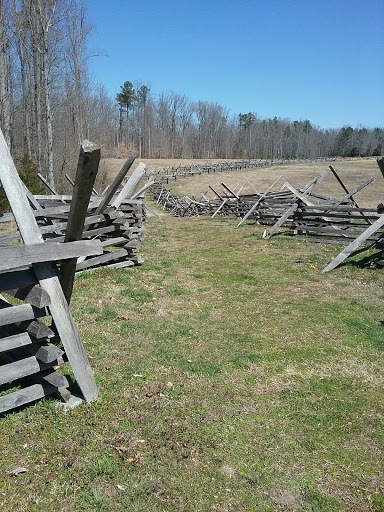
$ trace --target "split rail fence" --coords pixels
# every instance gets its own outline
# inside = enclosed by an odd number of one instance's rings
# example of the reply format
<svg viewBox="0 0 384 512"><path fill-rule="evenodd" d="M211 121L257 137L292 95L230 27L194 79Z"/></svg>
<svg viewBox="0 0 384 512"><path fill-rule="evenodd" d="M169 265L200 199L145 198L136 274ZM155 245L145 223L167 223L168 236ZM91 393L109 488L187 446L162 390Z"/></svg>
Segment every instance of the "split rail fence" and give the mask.
<svg viewBox="0 0 384 512"><path fill-rule="evenodd" d="M141 264L143 260L139 254L140 246L140 240L145 230L146 213L142 190L137 191L137 187L143 178L145 171L145 165L140 163L125 185L121 185L135 158L128 158L119 174L104 195L97 195L92 187L92 196L88 199L84 198L82 193L83 183L74 184L74 195L60 195L55 192L48 195L39 195L33 196L27 191L29 199L34 208L33 214L38 222L41 234L44 240L48 243L69 241L73 238L72 231L76 230L77 240L87 240L100 239L103 250L101 255L79 257L76 264L76 271L89 270L103 266L115 268L127 267ZM69 212L75 196L77 209L86 207L84 226L74 226L69 223ZM21 240L20 231L0 236L0 245L13 243ZM12 221L14 217L12 213L0 215L0 223ZM75 218L79 218L78 212Z"/></svg>
<svg viewBox="0 0 384 512"><path fill-rule="evenodd" d="M18 175L2 133L0 132L0 179L19 231L21 245L5 245L1 242L0 251L0 382L1 389L0 412L2 413L38 399L49 394L58 393L66 402L72 398L69 390L70 380L56 369L68 359L76 380L85 399L91 401L97 398L98 392L91 368L79 335L71 315L65 293L65 285L70 291L75 271L67 273L66 284L60 283L60 274L56 263L60 261L67 263L80 256L93 256L102 253L101 241L76 241L65 243L45 243L38 224L28 200L28 194ZM92 163L80 169L84 175L90 175ZM95 157L99 156L99 151L93 151Z"/></svg>
<svg viewBox="0 0 384 512"><path fill-rule="evenodd" d="M98 392L89 362L69 309L75 272L100 266L119 267L132 266L141 262L138 252L140 238L144 230L145 208L142 195L152 182L147 183L138 191L146 169L141 162L126 181L126 175L135 158L129 157L121 170L104 194L100 195L93 189L100 158L100 148L86 140L81 148L72 197L60 195L50 187L50 195L34 197L20 180L3 136L0 130L0 180L11 208L11 213L0 215L0 223L15 221L18 232L0 235L0 414L54 393L67 402L74 399L70 391L71 379L58 370L63 363L69 362L83 397L88 401L96 400Z"/></svg>
<svg viewBox="0 0 384 512"><path fill-rule="evenodd" d="M153 178L156 182L169 184L171 182L179 179L191 177L204 174L211 174L234 171L245 169L286 165L306 163L312 163L321 161L334 162L335 158L327 159L322 159L312 159L308 160L298 159L293 160L279 159L275 160L259 159L239 160L216 162L207 162L199 165L181 166L177 166L160 169L148 174L148 177Z"/></svg>
<svg viewBox="0 0 384 512"><path fill-rule="evenodd" d="M376 208L360 208L355 199L355 195L374 181L372 177L351 191L347 188L333 167L329 166L330 171L326 171L313 179L303 187L295 188L283 174L271 184L264 192L260 192L248 179L243 177L254 193L241 195L242 187L238 185L232 189L222 182L222 191L209 186L214 198L210 199L203 193L201 201L187 196L177 197L161 183L157 182L150 189L157 202L164 209L179 217L207 215L213 217L217 215L241 218L238 227L248 219L266 226L263 237L267 239L274 235L280 228L284 228L287 235L315 242L340 243L348 245L341 255L327 266L324 271L331 270L356 251L372 248L382 251L384 235L384 206L380 205ZM316 192L316 187L331 173L343 193L339 198ZM384 177L383 159L379 159L378 163Z"/></svg>

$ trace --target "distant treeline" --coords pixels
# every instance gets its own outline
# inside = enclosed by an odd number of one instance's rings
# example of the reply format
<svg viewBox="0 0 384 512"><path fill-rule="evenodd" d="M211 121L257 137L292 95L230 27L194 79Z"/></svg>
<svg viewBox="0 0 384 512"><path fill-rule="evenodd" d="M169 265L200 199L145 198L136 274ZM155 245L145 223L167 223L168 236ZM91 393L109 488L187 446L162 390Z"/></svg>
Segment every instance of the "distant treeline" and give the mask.
<svg viewBox="0 0 384 512"><path fill-rule="evenodd" d="M0 0L0 120L1 128L16 159L28 155L50 182L60 181L65 172L71 172L75 169L79 143L86 138L102 145L104 156L122 156L133 151L143 158L198 158L202 159L275 158L288 159L339 156L379 156L383 153L384 129L346 126L340 129L321 129L307 120L293 121L276 117L272 119L260 119L255 112L230 114L229 109L215 102L191 101L187 96L174 92L165 92L153 95L148 85L127 80L112 98L102 86L92 84L88 70L89 52L87 44L91 29L87 22L86 3L82 0Z"/></svg>

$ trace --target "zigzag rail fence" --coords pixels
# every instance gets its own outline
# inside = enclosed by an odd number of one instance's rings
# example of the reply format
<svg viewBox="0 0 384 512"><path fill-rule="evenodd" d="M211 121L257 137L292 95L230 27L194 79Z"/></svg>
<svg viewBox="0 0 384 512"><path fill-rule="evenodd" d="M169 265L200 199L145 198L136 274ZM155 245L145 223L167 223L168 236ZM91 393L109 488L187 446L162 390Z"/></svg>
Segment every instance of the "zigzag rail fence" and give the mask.
<svg viewBox="0 0 384 512"><path fill-rule="evenodd" d="M16 221L18 232L0 235L0 414L7 412L51 394L56 394L62 401L73 405L82 400L73 396L70 390L71 379L57 369L68 361L83 397L87 401L97 400L98 392L89 362L69 308L75 272L100 266L125 267L141 263L138 251L140 238L144 230L145 212L143 194L150 182L137 191L145 172L145 165L140 163L127 180L126 175L133 162L133 157L128 158L119 174L102 195L93 189L100 158L100 148L86 140L81 147L72 197L60 195L50 186L49 195L33 196L20 179L3 136L0 130L0 180L13 212L0 215L0 222Z"/></svg>
<svg viewBox="0 0 384 512"><path fill-rule="evenodd" d="M378 257L381 258L384 246L384 207L381 203L375 208L360 208L355 199L355 195L373 182L373 177L349 191L333 167L329 166L332 175L344 193L338 197L317 193L315 189L329 173L329 170L316 177L303 187L295 188L283 174L264 192L241 195L239 191L232 190L225 183L221 183L222 191L209 187L216 197L202 201L186 196L176 196L161 183L157 182L151 187L151 191L158 204L162 205L163 209L179 217L192 216L218 216L236 217L240 219L239 226L247 219L261 225L270 226L264 233L263 238L269 238L275 234L279 228L285 228L285 235L315 242L347 244L347 246L323 271L330 271L351 255L370 249L375 249L379 251ZM384 158L376 160L384 177ZM252 183L245 178L248 184L256 191Z"/></svg>

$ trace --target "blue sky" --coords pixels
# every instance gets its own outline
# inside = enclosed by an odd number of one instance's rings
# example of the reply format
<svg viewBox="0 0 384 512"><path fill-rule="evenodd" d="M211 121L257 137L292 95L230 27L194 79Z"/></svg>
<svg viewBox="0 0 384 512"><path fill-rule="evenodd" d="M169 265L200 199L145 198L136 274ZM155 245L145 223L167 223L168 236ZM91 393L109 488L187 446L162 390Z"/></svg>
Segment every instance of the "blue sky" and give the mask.
<svg viewBox="0 0 384 512"><path fill-rule="evenodd" d="M255 112L262 118L275 116L295 120L310 119L312 123L323 128L337 128L345 125L375 127L384 125L384 39L383 34L384 0L204 0L87 0L89 19L95 28L89 44L96 51L103 50L106 55L92 59L91 70L96 82L103 83L110 94L115 95L125 81L138 81L149 86L153 95L166 91L174 91L185 95L191 99L216 102L228 108L233 114Z"/></svg>

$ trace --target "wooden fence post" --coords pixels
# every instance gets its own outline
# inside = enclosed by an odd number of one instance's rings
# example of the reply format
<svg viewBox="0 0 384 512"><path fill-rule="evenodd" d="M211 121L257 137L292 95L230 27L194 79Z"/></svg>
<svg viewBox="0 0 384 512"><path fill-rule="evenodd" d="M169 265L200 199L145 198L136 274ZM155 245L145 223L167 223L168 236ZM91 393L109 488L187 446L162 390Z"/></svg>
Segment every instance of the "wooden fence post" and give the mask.
<svg viewBox="0 0 384 512"><path fill-rule="evenodd" d="M84 228L84 224L90 199L97 174L100 158L100 148L96 145L89 141L85 140L81 145L72 199L64 241L68 242L81 240ZM69 305L72 293L73 285L76 269L77 257L64 263L61 267L61 275L62 273L61 283L64 294Z"/></svg>
<svg viewBox="0 0 384 512"><path fill-rule="evenodd" d="M57 275L57 269L50 263L37 263L32 266L41 287L49 294L51 302L48 307L72 368L73 372L85 399L90 402L98 397L98 391L89 362L71 314ZM44 241L35 218L30 207L22 184L1 130L0 131L0 179L6 194L22 239L25 245L43 244Z"/></svg>

